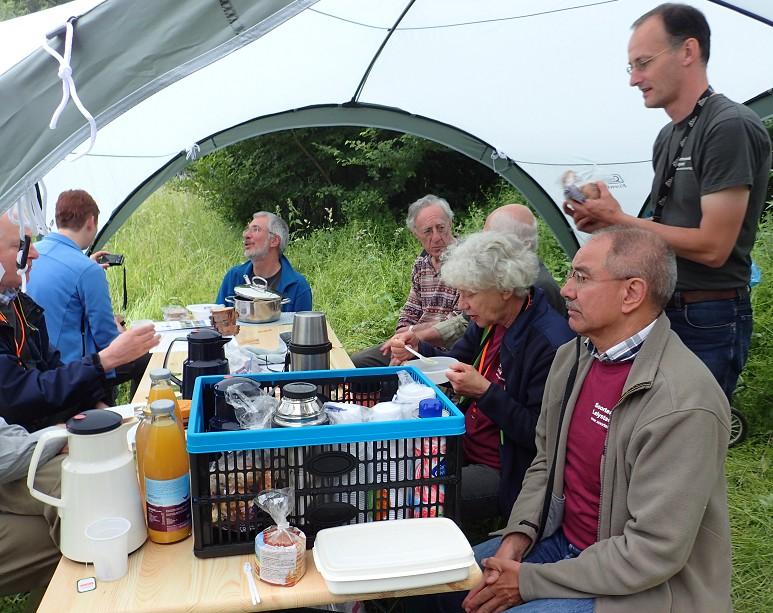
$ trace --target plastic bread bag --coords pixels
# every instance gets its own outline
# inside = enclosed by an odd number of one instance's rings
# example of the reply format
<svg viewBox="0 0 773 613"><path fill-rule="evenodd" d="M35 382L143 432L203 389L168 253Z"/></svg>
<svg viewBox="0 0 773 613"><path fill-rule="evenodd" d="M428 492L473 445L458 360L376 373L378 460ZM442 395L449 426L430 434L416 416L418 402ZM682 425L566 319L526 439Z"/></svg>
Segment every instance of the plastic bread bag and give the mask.
<svg viewBox="0 0 773 613"><path fill-rule="evenodd" d="M251 380L245 380L245 382L231 385L225 390L226 402L234 407L234 414L242 429L265 429L271 427L271 419L279 403L274 396L266 392L257 384Z"/></svg>
<svg viewBox="0 0 773 613"><path fill-rule="evenodd" d="M256 520L257 511L250 498L259 492L272 487L272 478L270 469L257 465L253 461L250 452L236 451L223 453L216 461L211 463L209 468L210 478L210 496L220 498L227 498L227 502L212 503L211 513L213 525L242 532L247 530L249 524ZM252 495L248 499L246 495Z"/></svg>
<svg viewBox="0 0 773 613"><path fill-rule="evenodd" d="M306 535L297 528L289 525L287 518L294 507L294 491L288 487L281 489L271 489L260 492L254 499L255 504L270 515L275 523L258 534L255 539L255 572L262 581L281 586L291 586L296 584L305 573Z"/></svg>
<svg viewBox="0 0 773 613"><path fill-rule="evenodd" d="M254 354L239 345L235 337L229 340L224 346L225 356L228 362L230 374L241 374L255 371L253 364Z"/></svg>
<svg viewBox="0 0 773 613"><path fill-rule="evenodd" d="M582 176L577 172L573 170L567 170L561 176L560 180L566 199L581 203L589 198L594 199L598 198L600 194L598 187L590 175L586 176Z"/></svg>

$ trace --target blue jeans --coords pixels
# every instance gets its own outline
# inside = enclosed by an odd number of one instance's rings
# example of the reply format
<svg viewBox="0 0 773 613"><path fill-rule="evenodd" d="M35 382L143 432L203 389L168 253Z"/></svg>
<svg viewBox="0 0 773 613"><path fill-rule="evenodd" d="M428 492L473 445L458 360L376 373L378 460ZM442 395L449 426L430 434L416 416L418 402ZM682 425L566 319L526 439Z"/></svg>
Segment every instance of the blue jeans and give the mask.
<svg viewBox="0 0 773 613"><path fill-rule="evenodd" d="M741 296L731 299L701 302L683 305L679 308L670 307L665 311L670 320L672 328L689 349L693 351L706 365L715 377L730 401L736 386L738 378L745 365L748 355L753 324L750 298L748 292Z"/></svg>
<svg viewBox="0 0 773 613"><path fill-rule="evenodd" d="M536 564L556 562L562 560L576 558L582 551L569 543L560 529L555 534L539 542L523 561ZM530 601L508 609L503 613L547 613L551 612L572 613L592 613L594 606L594 599L570 599L541 599ZM493 556L496 552L501 542L501 537L496 537L474 547L475 560L481 565L482 559Z"/></svg>

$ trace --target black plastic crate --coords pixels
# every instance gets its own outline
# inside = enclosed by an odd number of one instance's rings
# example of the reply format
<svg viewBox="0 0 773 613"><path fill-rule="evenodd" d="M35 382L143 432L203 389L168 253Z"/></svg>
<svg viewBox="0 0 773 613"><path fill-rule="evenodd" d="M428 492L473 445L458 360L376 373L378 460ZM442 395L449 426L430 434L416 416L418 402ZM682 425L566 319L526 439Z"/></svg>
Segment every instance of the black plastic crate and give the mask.
<svg viewBox="0 0 773 613"><path fill-rule="evenodd" d="M228 432L206 432L202 429L214 412L213 385L223 377L199 377L194 390L188 434L193 515L194 552L199 558L252 553L256 534L274 522L252 502L258 492L267 488L291 487L295 493L294 509L288 521L305 532L309 549L318 530L332 526L382 520L441 515L457 520L460 506L461 436L464 431L464 417L446 396L416 370L402 368L320 371L247 375L272 391L291 381L307 381L317 384L320 396L335 401L367 402L397 389L397 371L408 371L415 380L433 387L444 406L444 416L439 418ZM417 446L423 451L419 458L414 451ZM441 504L438 498L441 490L445 496Z"/></svg>

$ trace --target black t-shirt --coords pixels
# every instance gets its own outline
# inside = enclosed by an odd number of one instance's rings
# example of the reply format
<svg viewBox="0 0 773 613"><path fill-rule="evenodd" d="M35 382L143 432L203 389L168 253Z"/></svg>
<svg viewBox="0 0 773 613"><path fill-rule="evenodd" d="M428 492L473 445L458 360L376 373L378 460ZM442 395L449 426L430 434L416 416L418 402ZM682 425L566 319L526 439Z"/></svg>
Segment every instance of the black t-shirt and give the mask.
<svg viewBox="0 0 773 613"><path fill-rule="evenodd" d="M691 228L699 227L702 215L700 205L701 196L737 186L750 186L749 203L738 239L726 263L721 268L713 268L679 257L678 262L677 290L739 288L749 284L751 259L750 253L754 243L758 221L764 204L771 161L771 146L769 137L759 117L748 107L734 102L722 95L713 95L707 102L688 138L679 161L673 185L663 211L662 222L671 226ZM686 121L678 124L669 124L662 129L654 144L653 161L655 176L652 187L650 206L654 206L664 174L664 167L671 163L686 128Z"/></svg>

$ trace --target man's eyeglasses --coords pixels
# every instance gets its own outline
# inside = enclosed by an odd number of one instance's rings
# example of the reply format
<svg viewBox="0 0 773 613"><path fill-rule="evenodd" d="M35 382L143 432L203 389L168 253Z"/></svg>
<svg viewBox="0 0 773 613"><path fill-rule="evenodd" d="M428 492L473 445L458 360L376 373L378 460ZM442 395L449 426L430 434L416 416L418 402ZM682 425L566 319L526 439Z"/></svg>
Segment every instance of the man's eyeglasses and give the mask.
<svg viewBox="0 0 773 613"><path fill-rule="evenodd" d="M667 51L671 50L671 47L667 47L650 57L638 58L633 61L626 66L626 72L630 75L635 70L640 72L646 69L649 64L658 57Z"/></svg>
<svg viewBox="0 0 773 613"><path fill-rule="evenodd" d="M262 232L266 232L270 234L274 234L271 232L266 228L256 225L248 225L245 229L245 233L257 234Z"/></svg>
<svg viewBox="0 0 773 613"><path fill-rule="evenodd" d="M627 280L632 277L619 277L604 279L592 279L583 273L572 268L567 275L565 282L566 283L571 279L573 279L577 287L581 287L589 283L593 283L614 281Z"/></svg>

